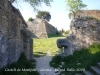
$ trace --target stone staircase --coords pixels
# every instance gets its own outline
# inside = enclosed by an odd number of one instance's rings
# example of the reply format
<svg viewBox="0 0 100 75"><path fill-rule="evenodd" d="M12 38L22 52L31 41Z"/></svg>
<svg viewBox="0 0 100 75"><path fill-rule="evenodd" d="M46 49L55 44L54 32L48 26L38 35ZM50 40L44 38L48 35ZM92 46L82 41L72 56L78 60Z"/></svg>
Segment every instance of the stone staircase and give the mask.
<svg viewBox="0 0 100 75"><path fill-rule="evenodd" d="M80 74L82 73L78 74L74 74L76 75L100 75L100 61L99 64L98 62L96 66L91 66L91 71L86 70L82 72L84 73Z"/></svg>

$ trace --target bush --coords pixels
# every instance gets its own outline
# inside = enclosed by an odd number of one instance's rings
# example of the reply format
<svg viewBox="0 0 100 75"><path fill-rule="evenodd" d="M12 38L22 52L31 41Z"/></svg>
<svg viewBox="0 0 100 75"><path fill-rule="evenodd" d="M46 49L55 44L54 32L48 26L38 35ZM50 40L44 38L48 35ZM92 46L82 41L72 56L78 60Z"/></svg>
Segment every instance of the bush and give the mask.
<svg viewBox="0 0 100 75"><path fill-rule="evenodd" d="M61 37L63 36L59 33L57 34L53 34L48 36L49 38L56 37Z"/></svg>
<svg viewBox="0 0 100 75"><path fill-rule="evenodd" d="M66 69L71 69L71 68L76 70L77 69L79 68L85 70L86 69L90 70L90 67L97 64L99 61L100 63L100 44L94 43L96 44L91 45L89 48L85 48L81 50L77 51L74 52L74 54L69 56L65 57L62 59L57 56L53 57L52 61L50 63L51 66L57 68L59 68L59 65L63 66L60 68L67 70L65 71L60 73L63 73L67 75L75 75L76 72L77 74L77 71L69 71ZM61 64L61 62L64 62L64 64ZM82 72L83 71L78 71L78 72Z"/></svg>
<svg viewBox="0 0 100 75"><path fill-rule="evenodd" d="M64 33L68 35L69 35L71 31L69 30L68 30Z"/></svg>
<svg viewBox="0 0 100 75"><path fill-rule="evenodd" d="M52 62L51 60L50 65L54 67L55 68L59 67L60 63L61 65L62 57L57 55L58 56L53 57Z"/></svg>
<svg viewBox="0 0 100 75"><path fill-rule="evenodd" d="M29 21L33 21L34 20L31 16L28 20Z"/></svg>

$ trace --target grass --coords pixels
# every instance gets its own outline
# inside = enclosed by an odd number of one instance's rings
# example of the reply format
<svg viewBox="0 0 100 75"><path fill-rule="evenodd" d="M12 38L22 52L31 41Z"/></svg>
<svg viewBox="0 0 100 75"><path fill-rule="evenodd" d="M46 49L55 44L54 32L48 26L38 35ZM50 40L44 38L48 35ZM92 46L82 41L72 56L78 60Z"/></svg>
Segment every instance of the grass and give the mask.
<svg viewBox="0 0 100 75"><path fill-rule="evenodd" d="M50 55L52 56L56 56L54 55L58 54L58 49L56 44L56 40L59 38L66 38L64 37L54 37L50 38L44 38L38 39L34 39L34 47L33 52L34 50L34 56L37 57L43 56L47 54L48 53L52 54Z"/></svg>
<svg viewBox="0 0 100 75"><path fill-rule="evenodd" d="M26 59L24 53L22 53L19 59L16 63L12 63L14 64L8 66L1 70L0 71L0 75L39 75L39 73L35 70L35 60L32 60L30 61ZM32 64L33 62L34 64ZM12 72L11 70L12 68ZM29 69L29 70L28 71L28 69ZM11 71L8 71L9 70Z"/></svg>
<svg viewBox="0 0 100 75"><path fill-rule="evenodd" d="M83 49L80 51L75 51L73 55L66 57L62 58L61 56L54 56L51 62L50 63L51 66L55 68L65 69L65 71L62 71L61 74L70 75L75 75L75 73L82 72L81 70L85 70L86 69L90 70L90 66L96 65L99 61L100 63L100 44L94 44L92 45L88 48L87 49ZM71 70L75 69L74 70L74 71Z"/></svg>

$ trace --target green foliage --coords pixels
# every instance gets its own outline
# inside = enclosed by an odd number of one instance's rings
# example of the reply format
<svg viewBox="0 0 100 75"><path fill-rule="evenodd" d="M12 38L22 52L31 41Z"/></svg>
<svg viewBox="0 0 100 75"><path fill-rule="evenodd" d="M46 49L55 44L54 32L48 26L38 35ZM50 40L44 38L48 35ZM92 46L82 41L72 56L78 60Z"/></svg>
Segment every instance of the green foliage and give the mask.
<svg viewBox="0 0 100 75"><path fill-rule="evenodd" d="M43 3L47 6L51 6L50 3L51 2L53 2L53 0L22 0L23 1L23 2L27 2L35 9L33 10L38 10L38 7L41 6L42 2ZM11 3L16 2L16 3L20 2L21 0L13 0L9 0Z"/></svg>
<svg viewBox="0 0 100 75"><path fill-rule="evenodd" d="M29 21L33 21L34 20L31 16L28 20Z"/></svg>
<svg viewBox="0 0 100 75"><path fill-rule="evenodd" d="M31 63L35 63L35 60L34 59L30 61L26 59L26 58L25 56L24 53L22 53L18 61L16 63L13 63L12 65L10 65L4 69L3 69L0 71L0 75L39 75L39 73L36 71L34 69L36 65ZM17 69L15 71L5 71L5 69ZM30 69L30 71L26 71L26 70L25 71L21 69ZM34 71L31 71L31 70L34 70ZM18 70L19 69L19 71ZM31 71L31 72L30 71Z"/></svg>
<svg viewBox="0 0 100 75"><path fill-rule="evenodd" d="M64 33L66 31L62 28L61 32Z"/></svg>
<svg viewBox="0 0 100 75"><path fill-rule="evenodd" d="M65 31L64 29L60 30L59 31L59 35L62 36L68 36L70 34L70 30Z"/></svg>
<svg viewBox="0 0 100 75"><path fill-rule="evenodd" d="M38 11L38 14L35 16L38 18L47 19L45 20L50 21L51 17L50 13L46 11Z"/></svg>
<svg viewBox="0 0 100 75"><path fill-rule="evenodd" d="M65 34L69 35L71 31L70 30L66 30L68 31L65 31Z"/></svg>
<svg viewBox="0 0 100 75"><path fill-rule="evenodd" d="M49 38L56 37L63 37L59 31L57 34L55 34L49 35Z"/></svg>
<svg viewBox="0 0 100 75"><path fill-rule="evenodd" d="M100 44L94 43L96 44L91 45L89 48L85 48L79 51L75 51L74 54L63 58L62 60L61 57L56 56L54 57L53 58L51 62L50 63L51 66L57 68L58 66L60 69L64 69L66 70L60 73L63 73L67 75L75 75L75 73L82 72L81 70L85 70L86 69L90 70L90 67L96 65L99 61L100 63ZM78 71L68 71L68 69L72 69L70 68L77 70L78 69L82 69ZM63 66L61 67L59 67L59 65ZM63 65L62 63L63 61Z"/></svg>
<svg viewBox="0 0 100 75"><path fill-rule="evenodd" d="M91 16L85 16L87 17L82 17L80 18L85 18L89 20L93 20L94 19L98 21L100 21L100 18L98 18Z"/></svg>
<svg viewBox="0 0 100 75"><path fill-rule="evenodd" d="M69 14L70 19L72 16L74 19L77 13L82 11L83 8L87 6L87 5L82 3L82 0L67 0L67 5L69 8L70 13Z"/></svg>
<svg viewBox="0 0 100 75"><path fill-rule="evenodd" d="M62 57L57 55L56 56L55 55L50 63L50 65L54 67L55 68L59 67L60 64L61 66L62 58Z"/></svg>
<svg viewBox="0 0 100 75"><path fill-rule="evenodd" d="M59 31L60 34L65 33L65 31L63 28L60 30Z"/></svg>

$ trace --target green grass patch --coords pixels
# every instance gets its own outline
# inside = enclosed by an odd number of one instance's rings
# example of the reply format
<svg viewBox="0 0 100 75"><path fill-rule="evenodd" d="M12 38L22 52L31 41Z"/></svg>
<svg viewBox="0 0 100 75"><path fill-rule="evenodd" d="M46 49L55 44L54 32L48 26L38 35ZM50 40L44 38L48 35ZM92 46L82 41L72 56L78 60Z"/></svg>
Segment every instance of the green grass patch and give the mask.
<svg viewBox="0 0 100 75"><path fill-rule="evenodd" d="M85 70L86 69L90 70L90 66L96 65L99 61L100 63L100 44L94 44L89 47L90 48L79 50L81 51L75 51L74 54L67 57L61 58L63 57L58 56L54 56L51 62L50 63L51 66L56 68L65 69L65 71L60 72L63 73L67 75L75 75L75 73L82 72L81 70Z"/></svg>
<svg viewBox="0 0 100 75"><path fill-rule="evenodd" d="M46 38L38 39L34 39L34 47L33 52L35 57L38 57L46 55L48 53L49 53L53 56L56 56L54 55L58 54L58 49L56 44L56 40L59 38L66 38L64 37L53 37L51 38Z"/></svg>
<svg viewBox="0 0 100 75"><path fill-rule="evenodd" d="M35 69L35 65L36 67L35 63L36 61L34 59L29 61L30 60L27 60L24 54L25 53L22 53L19 59L16 63L12 63L14 64L8 66L1 70L0 71L0 75L39 75L39 74ZM33 63L34 63L34 64L33 65ZM12 69L12 70L11 71L11 69ZM10 70L10 71L9 72L9 70Z"/></svg>

